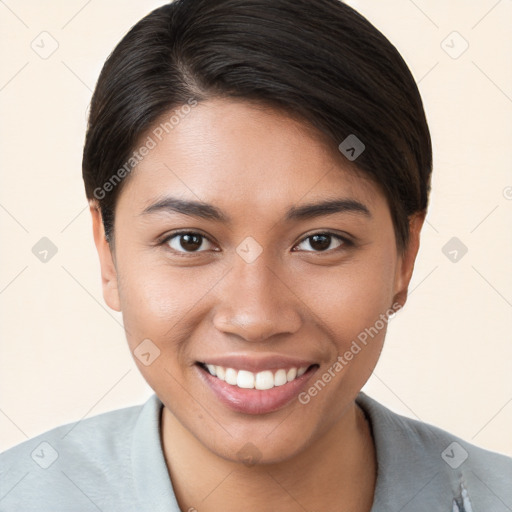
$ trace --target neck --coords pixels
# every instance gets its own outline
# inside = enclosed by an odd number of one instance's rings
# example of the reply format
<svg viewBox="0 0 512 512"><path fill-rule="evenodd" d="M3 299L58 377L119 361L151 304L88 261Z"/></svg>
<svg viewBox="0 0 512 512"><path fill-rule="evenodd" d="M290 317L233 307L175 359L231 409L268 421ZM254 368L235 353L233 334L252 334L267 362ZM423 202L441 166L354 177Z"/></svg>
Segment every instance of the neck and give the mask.
<svg viewBox="0 0 512 512"><path fill-rule="evenodd" d="M295 456L282 462L249 466L220 457L204 446L164 406L161 425L163 449L176 497L182 511L198 509L202 512L252 510L263 510L271 508L283 512L294 512L304 510L341 510L349 512L369 512L372 506L376 477L376 458L370 427L359 407L353 402L341 419L319 439Z"/></svg>

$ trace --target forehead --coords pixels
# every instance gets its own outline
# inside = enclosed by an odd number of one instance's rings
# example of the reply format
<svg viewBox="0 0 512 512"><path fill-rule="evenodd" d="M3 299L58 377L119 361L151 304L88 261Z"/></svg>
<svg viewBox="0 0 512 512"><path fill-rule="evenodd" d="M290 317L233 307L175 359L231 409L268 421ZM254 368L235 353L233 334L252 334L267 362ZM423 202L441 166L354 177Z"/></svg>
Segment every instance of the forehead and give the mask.
<svg viewBox="0 0 512 512"><path fill-rule="evenodd" d="M155 145L136 167L121 193L119 201L129 203L133 209L142 210L157 198L165 194L197 199L222 206L250 208L253 213L266 211L271 206L286 205L320 197L346 197L364 201L369 207L376 206L384 200L377 186L355 169L338 151L334 143L329 144L314 128L277 110L246 102L217 99L198 104L167 133L155 130L173 114L164 115L142 139L153 138Z"/></svg>

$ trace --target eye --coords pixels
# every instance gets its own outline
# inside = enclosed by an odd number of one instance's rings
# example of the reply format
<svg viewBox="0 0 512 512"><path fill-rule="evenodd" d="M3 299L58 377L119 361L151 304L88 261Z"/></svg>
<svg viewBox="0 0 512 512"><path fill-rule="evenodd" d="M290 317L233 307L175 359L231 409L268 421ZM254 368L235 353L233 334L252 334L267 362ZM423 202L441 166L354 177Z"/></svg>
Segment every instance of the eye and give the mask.
<svg viewBox="0 0 512 512"><path fill-rule="evenodd" d="M162 244L166 244L173 250L177 252L182 253L204 252L201 248L208 244L213 245L206 236L196 232L179 232L169 236L162 241Z"/></svg>
<svg viewBox="0 0 512 512"><path fill-rule="evenodd" d="M296 247L306 244L313 250L306 249L301 249L310 252L324 252L338 249L343 246L347 246L351 245L350 240L333 233L325 232L323 233L316 233L307 237L299 244ZM335 243L334 247L332 246L333 242Z"/></svg>

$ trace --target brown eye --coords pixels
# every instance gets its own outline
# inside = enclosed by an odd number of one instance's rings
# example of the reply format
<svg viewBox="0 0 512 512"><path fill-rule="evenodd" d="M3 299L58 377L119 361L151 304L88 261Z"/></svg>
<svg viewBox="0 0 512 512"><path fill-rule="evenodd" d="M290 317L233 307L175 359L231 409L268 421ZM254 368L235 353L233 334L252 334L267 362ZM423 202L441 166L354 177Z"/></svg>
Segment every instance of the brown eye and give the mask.
<svg viewBox="0 0 512 512"><path fill-rule="evenodd" d="M309 238L310 242L310 246L314 249L319 251L323 251L328 249L331 243L331 237L328 235L321 234L319 235L314 235Z"/></svg>
<svg viewBox="0 0 512 512"><path fill-rule="evenodd" d="M318 234L311 235L304 239L297 247L299 247L307 243L311 249L311 250L303 247L301 250L305 250L309 252L324 252L330 250L334 250L348 243L341 237L337 235L329 233L316 233ZM335 246L332 246L334 241Z"/></svg>
<svg viewBox="0 0 512 512"><path fill-rule="evenodd" d="M190 232L182 232L173 235L167 238L165 242L172 249L177 252L185 253L194 252L204 252L198 250L203 247L204 243L209 244L210 242L205 236L198 233Z"/></svg>

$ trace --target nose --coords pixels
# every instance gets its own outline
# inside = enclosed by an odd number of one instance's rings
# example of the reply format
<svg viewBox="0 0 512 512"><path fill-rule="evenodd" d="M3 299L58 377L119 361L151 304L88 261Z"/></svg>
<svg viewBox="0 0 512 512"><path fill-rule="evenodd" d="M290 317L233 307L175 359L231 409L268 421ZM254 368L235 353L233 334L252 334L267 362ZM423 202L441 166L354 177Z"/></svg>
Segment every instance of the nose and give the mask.
<svg viewBox="0 0 512 512"><path fill-rule="evenodd" d="M218 304L216 308L213 321L216 328L223 333L236 335L246 341L263 343L279 334L292 334L298 331L302 323L300 308L301 301L297 297L293 290L293 283L288 283L278 275L277 268L272 268L264 257L260 257L250 264L237 257L233 268L227 274L218 290Z"/></svg>

